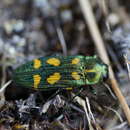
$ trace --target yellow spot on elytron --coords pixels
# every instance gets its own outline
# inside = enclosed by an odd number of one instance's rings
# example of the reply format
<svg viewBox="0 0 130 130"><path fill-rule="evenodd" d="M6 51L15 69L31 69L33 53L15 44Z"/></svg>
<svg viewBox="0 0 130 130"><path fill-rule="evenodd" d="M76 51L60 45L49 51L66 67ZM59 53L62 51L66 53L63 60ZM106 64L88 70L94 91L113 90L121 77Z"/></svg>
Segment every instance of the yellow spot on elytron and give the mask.
<svg viewBox="0 0 130 130"><path fill-rule="evenodd" d="M49 78L47 78L47 82L50 84L53 84L60 80L61 76L60 73L54 73L54 74L49 76Z"/></svg>
<svg viewBox="0 0 130 130"><path fill-rule="evenodd" d="M79 58L75 58L72 60L72 64L77 64L81 61L80 60Z"/></svg>
<svg viewBox="0 0 130 130"><path fill-rule="evenodd" d="M38 88L38 86L41 80L41 76L39 75L35 75L33 76L34 84L34 88Z"/></svg>
<svg viewBox="0 0 130 130"><path fill-rule="evenodd" d="M39 59L35 59L34 62L34 68L37 69L41 67L41 61Z"/></svg>
<svg viewBox="0 0 130 130"><path fill-rule="evenodd" d="M80 75L76 72L72 72L72 76L75 80L79 80L80 79Z"/></svg>
<svg viewBox="0 0 130 130"><path fill-rule="evenodd" d="M74 89L71 87L69 88L67 88L65 89L70 91Z"/></svg>
<svg viewBox="0 0 130 130"><path fill-rule="evenodd" d="M56 58L51 58L46 61L47 63L55 66L59 66L60 64L60 60Z"/></svg>

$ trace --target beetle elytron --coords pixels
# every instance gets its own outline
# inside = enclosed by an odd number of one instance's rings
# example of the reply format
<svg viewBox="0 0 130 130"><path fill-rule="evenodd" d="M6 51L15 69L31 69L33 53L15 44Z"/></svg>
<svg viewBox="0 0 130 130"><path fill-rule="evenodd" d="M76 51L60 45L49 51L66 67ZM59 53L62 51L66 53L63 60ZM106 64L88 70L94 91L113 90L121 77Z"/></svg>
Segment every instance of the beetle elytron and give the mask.
<svg viewBox="0 0 130 130"><path fill-rule="evenodd" d="M83 56L77 55L79 56L51 56L39 58L32 61L26 63L17 68L14 72L13 77L14 80L17 84L35 89L48 90L52 88L64 88L77 87L83 85L91 85L96 84L102 81L103 81L103 79L107 77L108 73L108 66L95 56Z"/></svg>

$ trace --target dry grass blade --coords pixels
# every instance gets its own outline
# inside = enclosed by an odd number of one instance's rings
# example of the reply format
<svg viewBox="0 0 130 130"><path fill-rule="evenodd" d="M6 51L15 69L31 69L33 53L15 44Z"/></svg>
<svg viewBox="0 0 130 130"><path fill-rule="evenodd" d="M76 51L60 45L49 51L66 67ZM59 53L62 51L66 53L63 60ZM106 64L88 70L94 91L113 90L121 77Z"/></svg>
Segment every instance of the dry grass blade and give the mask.
<svg viewBox="0 0 130 130"><path fill-rule="evenodd" d="M4 94L5 90L7 87L12 81L11 80L9 81L4 85L2 87L0 90L0 108L3 106L5 102L5 98Z"/></svg>
<svg viewBox="0 0 130 130"><path fill-rule="evenodd" d="M81 9L85 18L86 22L88 25L90 32L95 44L97 50L99 54L99 55L104 62L109 65L111 65L108 63L110 63L109 60L102 38L97 25L96 22L89 0L79 0L79 3L81 7ZM127 119L130 125L130 110L127 103L118 86L118 84L116 80L112 69L111 66L109 68L109 75L112 88L118 98L123 109Z"/></svg>
<svg viewBox="0 0 130 130"><path fill-rule="evenodd" d="M63 33L60 27L57 27L57 30L56 28L58 36L61 44L64 56L67 56L67 49L66 44Z"/></svg>
<svg viewBox="0 0 130 130"><path fill-rule="evenodd" d="M105 129L108 130L112 130L123 129L125 125L126 127L127 123L128 122L125 122L121 123L121 124L110 129Z"/></svg>
<svg viewBox="0 0 130 130"><path fill-rule="evenodd" d="M88 121L89 127L90 130L94 130L94 129L91 123L91 120L89 116L88 112L85 101L81 98L77 96L75 97L74 93L73 95L75 98L74 97L75 101L76 101L83 107Z"/></svg>
<svg viewBox="0 0 130 130"><path fill-rule="evenodd" d="M124 55L125 62L127 67L129 79L130 79L130 69L129 62L127 57L128 56L124 54L123 57Z"/></svg>
<svg viewBox="0 0 130 130"><path fill-rule="evenodd" d="M122 124L123 120L119 113L117 113L119 112L109 107L105 106L104 105L105 108L114 112L119 119Z"/></svg>

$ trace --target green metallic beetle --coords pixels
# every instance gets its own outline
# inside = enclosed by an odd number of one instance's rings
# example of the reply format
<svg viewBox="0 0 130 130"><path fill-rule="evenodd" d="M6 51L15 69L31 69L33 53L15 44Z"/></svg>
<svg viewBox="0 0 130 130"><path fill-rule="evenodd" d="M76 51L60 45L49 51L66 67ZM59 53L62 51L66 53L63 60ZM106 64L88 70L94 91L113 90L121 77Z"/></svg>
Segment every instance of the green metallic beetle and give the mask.
<svg viewBox="0 0 130 130"><path fill-rule="evenodd" d="M13 76L14 81L18 84L24 86L35 89L44 90L49 90L53 88L64 88L77 87L83 85L93 85L103 81L104 78L107 78L108 74L108 66L95 56L83 56L77 55L79 56L51 56L39 58L32 61L25 63L27 64L22 65L15 70Z"/></svg>

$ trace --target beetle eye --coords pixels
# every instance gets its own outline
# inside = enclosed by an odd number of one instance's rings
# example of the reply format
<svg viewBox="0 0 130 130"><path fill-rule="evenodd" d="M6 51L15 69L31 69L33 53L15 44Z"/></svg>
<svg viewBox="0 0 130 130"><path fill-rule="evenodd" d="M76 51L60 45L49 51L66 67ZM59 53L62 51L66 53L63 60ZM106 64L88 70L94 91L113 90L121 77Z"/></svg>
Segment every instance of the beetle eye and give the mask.
<svg viewBox="0 0 130 130"><path fill-rule="evenodd" d="M92 79L95 78L96 74L95 72L87 72L87 77L88 79Z"/></svg>

